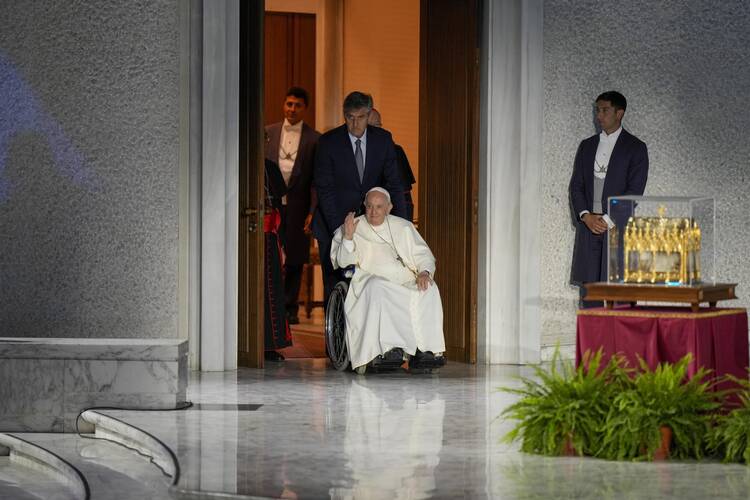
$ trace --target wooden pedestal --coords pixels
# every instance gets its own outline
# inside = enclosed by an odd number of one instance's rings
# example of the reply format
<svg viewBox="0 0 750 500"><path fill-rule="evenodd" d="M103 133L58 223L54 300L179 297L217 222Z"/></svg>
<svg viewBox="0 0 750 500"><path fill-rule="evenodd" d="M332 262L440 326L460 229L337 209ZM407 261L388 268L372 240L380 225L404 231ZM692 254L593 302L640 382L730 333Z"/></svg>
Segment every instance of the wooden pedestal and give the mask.
<svg viewBox="0 0 750 500"><path fill-rule="evenodd" d="M736 299L735 292L736 284L699 284L688 286L674 286L650 284L615 283L598 282L585 284L586 292L585 301L604 301L607 308L612 308L615 302L628 303L635 306L638 301L682 303L690 303L692 311L697 312L701 303L708 302L710 307L715 307L719 300Z"/></svg>

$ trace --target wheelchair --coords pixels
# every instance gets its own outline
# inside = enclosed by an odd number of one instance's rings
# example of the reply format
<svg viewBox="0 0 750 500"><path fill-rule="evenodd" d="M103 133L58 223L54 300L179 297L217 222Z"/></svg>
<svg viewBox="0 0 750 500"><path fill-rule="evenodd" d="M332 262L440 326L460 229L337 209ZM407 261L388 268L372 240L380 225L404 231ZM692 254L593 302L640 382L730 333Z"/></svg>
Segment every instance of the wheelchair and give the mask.
<svg viewBox="0 0 750 500"><path fill-rule="evenodd" d="M333 367L338 371L345 371L351 369L350 359L346 341L346 322L344 304L353 272L353 268L347 268L344 272L344 278L336 284L330 296L325 313L325 339L327 352ZM395 348L377 357L364 366L357 367L355 371L362 376L368 371L377 373L397 370L401 368L405 361L409 361L409 373L438 373L440 368L445 365L445 358L426 355L415 360L413 356L409 356L400 348Z"/></svg>

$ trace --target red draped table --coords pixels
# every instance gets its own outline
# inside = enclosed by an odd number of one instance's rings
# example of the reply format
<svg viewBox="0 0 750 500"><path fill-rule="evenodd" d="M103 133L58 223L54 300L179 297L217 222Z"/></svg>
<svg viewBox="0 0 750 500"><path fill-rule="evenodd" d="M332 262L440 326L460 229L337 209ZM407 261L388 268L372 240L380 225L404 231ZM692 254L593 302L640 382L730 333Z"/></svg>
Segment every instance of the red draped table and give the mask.
<svg viewBox="0 0 750 500"><path fill-rule="evenodd" d="M731 374L739 378L748 378L748 317L745 308L712 308L702 309L698 312L691 312L689 308L669 307L633 307L610 309L603 308L581 309L577 313L576 365L580 364L586 351L596 352L599 348L603 348L603 363L616 353L622 353L632 367L638 366L638 357L643 358L651 369L664 362L674 363L689 353L694 357L687 373L692 377L700 367L711 369L714 376Z"/></svg>

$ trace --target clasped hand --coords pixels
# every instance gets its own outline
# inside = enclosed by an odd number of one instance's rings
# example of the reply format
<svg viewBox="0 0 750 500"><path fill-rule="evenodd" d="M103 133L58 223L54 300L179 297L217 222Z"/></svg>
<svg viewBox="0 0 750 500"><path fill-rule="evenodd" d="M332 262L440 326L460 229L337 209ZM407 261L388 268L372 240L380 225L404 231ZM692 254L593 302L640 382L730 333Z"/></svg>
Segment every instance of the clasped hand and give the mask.
<svg viewBox="0 0 750 500"><path fill-rule="evenodd" d="M605 233L608 229L608 225L604 220L601 215L598 215L590 213L586 213L581 219L591 232L597 235Z"/></svg>
<svg viewBox="0 0 750 500"><path fill-rule="evenodd" d="M349 212L346 217L344 223L343 232L344 230L344 239L352 240L354 233L359 222L359 220L356 220L354 212Z"/></svg>
<svg viewBox="0 0 750 500"><path fill-rule="evenodd" d="M423 271L417 275L416 282L417 286L420 291L425 291L432 282L429 272Z"/></svg>

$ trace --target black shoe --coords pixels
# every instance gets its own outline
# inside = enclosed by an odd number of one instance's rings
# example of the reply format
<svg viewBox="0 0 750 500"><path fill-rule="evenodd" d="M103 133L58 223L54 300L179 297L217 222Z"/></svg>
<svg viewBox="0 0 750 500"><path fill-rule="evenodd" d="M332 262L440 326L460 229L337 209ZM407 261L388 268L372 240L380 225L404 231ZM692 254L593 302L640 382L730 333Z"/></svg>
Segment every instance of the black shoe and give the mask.
<svg viewBox="0 0 750 500"><path fill-rule="evenodd" d="M385 371L397 369L403 364L403 350L400 348L394 348L383 354L378 356L369 363L374 371Z"/></svg>
<svg viewBox="0 0 750 500"><path fill-rule="evenodd" d="M414 356L409 361L409 370L418 370L439 368L445 365L445 360L444 356L435 356L433 352L429 351L424 352L417 350Z"/></svg>
<svg viewBox="0 0 750 500"><path fill-rule="evenodd" d="M276 351L272 350L269 350L264 352L264 359L267 361L274 361L278 362L286 360L285 359L285 357L280 353Z"/></svg>
<svg viewBox="0 0 750 500"><path fill-rule="evenodd" d="M288 318L288 323L291 325L296 325L300 323L299 318L297 315L289 315Z"/></svg>
<svg viewBox="0 0 750 500"><path fill-rule="evenodd" d="M403 350L400 348L394 348L387 352L382 356L384 360L391 362L403 362Z"/></svg>

